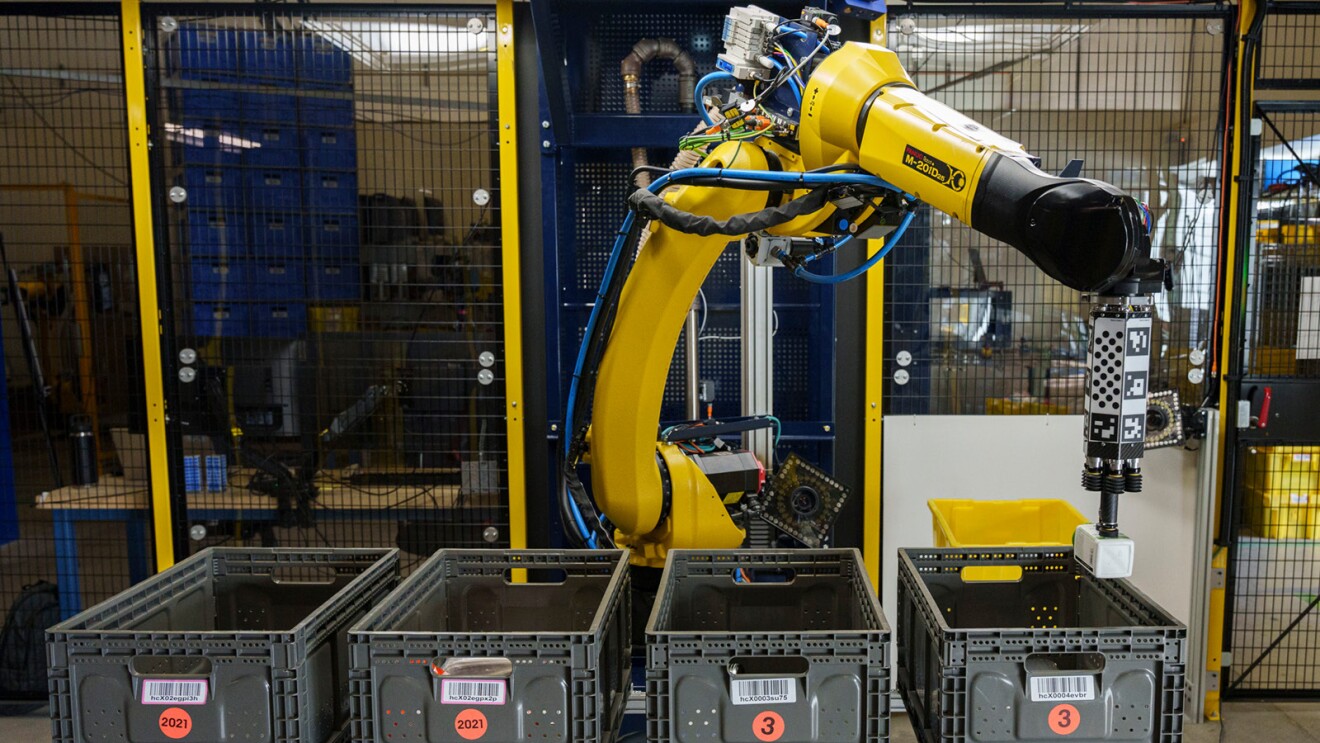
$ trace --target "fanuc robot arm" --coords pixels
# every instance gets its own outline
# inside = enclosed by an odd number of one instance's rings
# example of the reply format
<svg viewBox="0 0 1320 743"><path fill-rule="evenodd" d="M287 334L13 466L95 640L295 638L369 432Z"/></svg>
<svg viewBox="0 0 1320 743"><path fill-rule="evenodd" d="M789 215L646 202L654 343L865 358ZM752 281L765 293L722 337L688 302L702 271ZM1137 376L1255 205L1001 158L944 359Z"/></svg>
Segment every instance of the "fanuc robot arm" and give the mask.
<svg viewBox="0 0 1320 743"><path fill-rule="evenodd" d="M690 422L656 434L668 369L688 309L715 261L731 242L742 239L750 260L783 267L806 280L835 283L877 263L898 241L921 201L1020 251L1058 282L1091 295L1083 486L1102 493L1098 535L1116 537L1118 494L1140 490L1151 323L1150 294L1161 289L1165 266L1149 258L1150 244L1142 206L1113 185L1093 180L1046 175L1023 147L919 92L892 51L863 43L840 43L834 16L810 7L792 21L754 6L734 8L725 22L720 68L698 84L698 99L708 126L679 145L705 154L699 167L657 172L651 187L636 191L608 263L577 361L568 399L561 485L561 517L576 540L587 546L629 547L634 564L659 566L670 548L737 548L746 536L733 505L756 494L766 480L763 466L750 453L723 444L719 422ZM831 277L810 272L811 261L855 239L858 247L884 240L857 272ZM702 95L704 88L720 79L733 90L722 98ZM590 464L592 493L588 495L577 468ZM690 437L700 426L709 437L700 445Z"/></svg>

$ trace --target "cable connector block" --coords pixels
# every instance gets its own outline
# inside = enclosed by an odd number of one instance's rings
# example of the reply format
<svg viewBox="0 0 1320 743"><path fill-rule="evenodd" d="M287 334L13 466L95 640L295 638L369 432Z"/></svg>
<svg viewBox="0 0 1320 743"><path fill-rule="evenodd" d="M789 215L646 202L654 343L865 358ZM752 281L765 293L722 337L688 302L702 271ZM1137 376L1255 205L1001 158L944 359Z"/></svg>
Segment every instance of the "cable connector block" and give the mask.
<svg viewBox="0 0 1320 743"><path fill-rule="evenodd" d="M1074 534L1073 543L1075 559L1098 578L1107 579L1119 579L1132 577L1135 554L1135 545L1133 540L1124 536L1108 537L1101 536L1094 524L1079 525Z"/></svg>
<svg viewBox="0 0 1320 743"><path fill-rule="evenodd" d="M773 31L784 20L776 14L755 6L733 7L725 19L721 37L725 45L724 51L717 56L717 67L730 73L739 80L759 80L768 81L774 78L774 68L761 60L769 55Z"/></svg>

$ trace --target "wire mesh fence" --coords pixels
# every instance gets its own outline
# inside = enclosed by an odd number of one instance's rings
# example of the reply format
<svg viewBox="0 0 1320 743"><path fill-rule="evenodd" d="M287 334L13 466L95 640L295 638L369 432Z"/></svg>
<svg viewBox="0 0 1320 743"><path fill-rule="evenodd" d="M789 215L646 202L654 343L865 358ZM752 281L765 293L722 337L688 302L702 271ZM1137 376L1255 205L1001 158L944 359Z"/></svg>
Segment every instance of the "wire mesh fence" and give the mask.
<svg viewBox="0 0 1320 743"><path fill-rule="evenodd" d="M1249 695L1264 693L1314 696L1320 692L1320 590L1320 444L1299 430L1271 427L1270 405L1293 406L1320 378L1320 196L1316 191L1320 169L1320 105L1300 103L1295 105L1263 104L1256 114L1262 123L1260 149L1255 165L1254 230L1246 261L1247 285L1244 299L1243 398L1252 411L1251 433L1270 437L1270 446L1254 440L1239 443L1235 502L1237 531L1232 554L1232 647L1234 664L1227 688L1230 694ZM1296 41L1296 34L1266 26L1264 49ZM1263 58L1260 74L1279 74L1277 64ZM1272 401L1271 392L1281 382L1290 386Z"/></svg>
<svg viewBox="0 0 1320 743"><path fill-rule="evenodd" d="M65 16L0 14L0 240L3 244L0 332L4 348L0 401L0 616L17 606L50 620L116 593L147 574L146 482L136 482L131 490L143 505L131 515L119 510L117 523L106 525L81 519L82 510L106 497L105 484L144 459L146 448L125 434L143 424L139 327L119 21L113 16ZM0 648L0 699L46 696L44 652L9 639ZM51 593L41 580L57 586Z"/></svg>
<svg viewBox="0 0 1320 743"><path fill-rule="evenodd" d="M1256 201L1256 233L1249 263L1244 373L1257 376L1310 378L1320 376L1320 105L1310 111L1260 112L1263 125L1261 151L1258 165L1259 195Z"/></svg>
<svg viewBox="0 0 1320 743"><path fill-rule="evenodd" d="M1176 287L1156 298L1158 344L1152 359L1152 390L1174 389L1193 405L1206 397L1203 363L1211 340L1217 248L1225 36L1224 16L1099 17L1083 11L1056 13L1044 10L1011 17L909 13L890 17L889 42L920 89L1027 147L1047 171L1060 171L1073 159L1084 160L1083 175L1114 183L1151 207L1153 253L1171 263ZM886 411L891 414L1065 414L1081 412L1088 302L1047 277L1020 254L940 214L924 214L889 260L886 276Z"/></svg>
<svg viewBox="0 0 1320 743"><path fill-rule="evenodd" d="M227 12L202 16L157 15L154 56L166 149L158 179L172 188L164 212L175 291L176 345L180 350L183 451L172 453L183 470L194 544L402 546L415 560L442 546L507 546L507 452L504 423L504 370L493 8L347 14Z"/></svg>
<svg viewBox="0 0 1320 743"><path fill-rule="evenodd" d="M1313 52L1320 41L1320 5L1307 2L1272 3L1262 28L1256 86L1261 89L1320 89L1320 61Z"/></svg>
<svg viewBox="0 0 1320 743"><path fill-rule="evenodd" d="M1231 644L1234 662L1227 688L1232 693L1248 695L1262 691L1304 694L1320 692L1320 600L1316 586L1320 584L1320 445L1243 446L1239 455L1239 478L1240 527L1234 550L1233 618Z"/></svg>

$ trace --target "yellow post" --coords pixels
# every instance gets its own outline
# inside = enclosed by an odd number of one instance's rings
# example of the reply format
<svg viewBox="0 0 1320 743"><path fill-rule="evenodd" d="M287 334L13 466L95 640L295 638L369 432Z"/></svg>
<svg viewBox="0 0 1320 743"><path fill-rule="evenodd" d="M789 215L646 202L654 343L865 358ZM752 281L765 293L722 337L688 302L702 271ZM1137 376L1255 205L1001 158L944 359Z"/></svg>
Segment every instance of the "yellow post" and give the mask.
<svg viewBox="0 0 1320 743"><path fill-rule="evenodd" d="M85 257L83 252L79 216L78 194L72 186L65 185L63 191L69 252L70 278L73 297L73 315L78 331L77 369L82 413L89 417L98 452L106 451L99 443L100 427L98 398L93 366L92 351L93 333L91 323L91 302L88 291Z"/></svg>
<svg viewBox="0 0 1320 743"><path fill-rule="evenodd" d="M1207 686L1205 694L1204 714L1206 719L1212 721L1220 721L1220 703L1222 692L1229 680L1222 676L1222 655L1226 588L1222 579L1217 578L1210 589L1207 631L1207 648L1204 656L1207 670L1219 674L1219 683L1213 690ZM1217 576L1226 575L1228 551L1225 547L1219 547L1212 558L1211 567L1212 573Z"/></svg>
<svg viewBox="0 0 1320 743"><path fill-rule="evenodd" d="M506 400L509 507L509 538L512 549L527 547L524 401L523 396L523 363L518 192L518 178L513 0L496 0L499 162L500 166L500 206L502 242L503 314L505 342Z"/></svg>
<svg viewBox="0 0 1320 743"><path fill-rule="evenodd" d="M883 334L885 262L881 261L866 276L864 359L864 421L862 451L863 461L863 557L872 585L880 587L882 513L882 461L883 439L882 413L884 380L883 355ZM885 15L870 24L868 42L885 46L887 39ZM868 253L878 249L880 245L870 245Z"/></svg>
<svg viewBox="0 0 1320 743"><path fill-rule="evenodd" d="M1225 290L1221 308L1221 328L1219 371L1219 408L1225 419L1219 430L1216 481L1218 488L1216 495L1215 526L1219 529L1226 489L1234 485L1224 482L1224 464L1233 454L1227 450L1227 433L1231 423L1228 418L1230 389L1233 382L1229 377L1229 366L1239 340L1232 336L1233 307L1239 283L1234 267L1237 259L1237 244L1240 232L1252 226L1238 223L1238 206L1243 198L1250 198L1250 194L1243 194L1239 179L1241 175L1241 156L1251 132L1240 130L1241 113L1254 105L1254 65L1244 62L1246 51L1246 32L1257 12L1257 0L1241 0L1239 4L1237 57L1240 61L1234 83L1238 90L1233 111L1229 113L1236 128L1231 150L1231 161L1220 166L1230 168L1231 176L1227 205L1228 223L1225 263L1220 268L1225 277ZM1225 607L1222 590L1211 593L1206 672L1219 674L1221 689L1228 681L1222 676L1221 653ZM1206 718L1213 720L1219 719L1220 691L1206 692L1205 701ZM1221 559L1226 567L1227 551L1215 555L1215 566Z"/></svg>
<svg viewBox="0 0 1320 743"><path fill-rule="evenodd" d="M121 0L122 46L128 134L130 176L142 345L147 424L148 458L156 565L158 572L171 567L175 563L165 431L165 408L161 346L161 317L157 302L157 287L148 158L148 133L140 0Z"/></svg>

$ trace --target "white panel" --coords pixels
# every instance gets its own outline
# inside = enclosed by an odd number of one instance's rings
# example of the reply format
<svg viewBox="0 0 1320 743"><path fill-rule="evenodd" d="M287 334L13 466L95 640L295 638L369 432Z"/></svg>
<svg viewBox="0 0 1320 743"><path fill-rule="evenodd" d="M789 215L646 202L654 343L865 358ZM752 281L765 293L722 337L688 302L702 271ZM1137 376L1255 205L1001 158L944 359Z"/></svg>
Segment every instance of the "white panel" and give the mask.
<svg viewBox="0 0 1320 743"><path fill-rule="evenodd" d="M932 547L932 520L926 501L931 498L997 499L1063 498L1093 519L1098 506L1098 494L1081 491L1082 416L886 416L884 420L882 567L882 602L891 624L896 620L897 547ZM1118 519L1123 532L1135 540L1137 548L1133 583L1183 622L1190 614L1198 455L1176 448L1151 451L1144 464L1145 493L1122 495Z"/></svg>
<svg viewBox="0 0 1320 743"><path fill-rule="evenodd" d="M1320 359L1320 277L1303 277L1301 284L1301 295L1300 299L1296 353L1298 359Z"/></svg>

